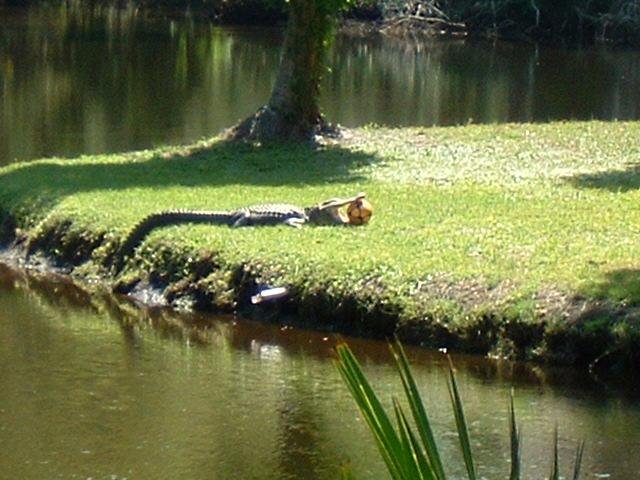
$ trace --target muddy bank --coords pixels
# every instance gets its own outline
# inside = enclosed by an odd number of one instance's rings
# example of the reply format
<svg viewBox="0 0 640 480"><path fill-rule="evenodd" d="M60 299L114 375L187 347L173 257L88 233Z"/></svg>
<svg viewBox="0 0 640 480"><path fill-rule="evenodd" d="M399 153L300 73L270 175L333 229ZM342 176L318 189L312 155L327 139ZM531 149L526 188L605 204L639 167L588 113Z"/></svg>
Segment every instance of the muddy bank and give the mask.
<svg viewBox="0 0 640 480"><path fill-rule="evenodd" d="M535 313L504 302L509 289L508 283L490 287L480 282L456 283L445 277L435 278L406 297L376 277L357 279L348 287L337 288L329 279L318 278L309 284L281 284L279 266L247 262L233 262L213 252L173 251L170 241L147 243L122 272L114 275L113 255L103 251L116 251L118 242L108 241L104 232L76 231L70 223L56 224L27 237L16 225L16 220L6 213L1 216L0 240L4 247L2 261L21 268L28 267L70 276L90 290L107 289L119 295L125 295L142 305L162 305L184 310L237 315L260 321L379 339L397 336L406 343L432 348L512 359L577 366L600 373L633 372L640 361L640 309L626 308L611 301L588 300L582 297L564 295L552 289L537 293ZM256 303L251 298L264 289L283 286L287 289L287 296Z"/></svg>

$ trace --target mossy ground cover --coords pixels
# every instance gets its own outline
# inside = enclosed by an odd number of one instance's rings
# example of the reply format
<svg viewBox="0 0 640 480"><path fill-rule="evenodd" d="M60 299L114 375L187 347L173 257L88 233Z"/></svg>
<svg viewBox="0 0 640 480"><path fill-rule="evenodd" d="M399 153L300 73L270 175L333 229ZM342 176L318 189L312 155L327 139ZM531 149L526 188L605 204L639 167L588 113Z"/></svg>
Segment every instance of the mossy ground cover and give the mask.
<svg viewBox="0 0 640 480"><path fill-rule="evenodd" d="M74 266L75 275L109 275L109 259L130 229L147 214L165 209L232 209L252 203L279 202L309 205L334 196L347 196L364 190L376 209L372 222L365 227L265 227L233 229L224 226L186 225L154 230L119 276L121 284L148 274L175 300L196 297L197 308L234 308L241 300L240 284L290 285L293 296L280 313L292 312L317 324L339 328L387 335L394 330L418 342L482 352L508 353L528 357L543 356L584 363L617 352L636 356L640 336L637 309L640 304L640 123L571 122L567 123L393 129L372 127L349 131L341 142L314 149L303 145L262 147L211 140L197 145L73 159L51 159L8 166L0 170L0 203L5 225L18 226L19 238L28 239L31 252L38 250Z"/></svg>

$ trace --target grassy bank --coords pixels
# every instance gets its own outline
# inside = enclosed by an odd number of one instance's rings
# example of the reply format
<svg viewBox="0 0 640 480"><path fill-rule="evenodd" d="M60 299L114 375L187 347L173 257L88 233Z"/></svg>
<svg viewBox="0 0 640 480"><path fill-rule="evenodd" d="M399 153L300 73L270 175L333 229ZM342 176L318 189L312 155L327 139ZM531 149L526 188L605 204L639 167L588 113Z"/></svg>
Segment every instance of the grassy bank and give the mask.
<svg viewBox="0 0 640 480"><path fill-rule="evenodd" d="M123 293L151 283L175 304L216 311L237 311L287 321L293 318L316 327L381 336L396 332L407 340L432 346L582 364L596 361L598 367L638 361L640 342L640 244L637 239L640 222L640 142L640 123L592 122L415 129L370 128L351 131L340 144L312 151L304 146L263 148L212 141L192 146L73 159L54 159L9 166L0 170L0 202L3 240L19 245L30 254L43 252L83 278L105 277ZM372 222L364 227L272 227L232 229L222 226L179 226L154 230L117 278L110 276L110 261L127 232L146 214L170 208L231 209L247 204L278 200L307 206L333 196L344 196L364 190L376 209ZM247 299L259 285L288 285L292 291L288 301L253 309Z"/></svg>

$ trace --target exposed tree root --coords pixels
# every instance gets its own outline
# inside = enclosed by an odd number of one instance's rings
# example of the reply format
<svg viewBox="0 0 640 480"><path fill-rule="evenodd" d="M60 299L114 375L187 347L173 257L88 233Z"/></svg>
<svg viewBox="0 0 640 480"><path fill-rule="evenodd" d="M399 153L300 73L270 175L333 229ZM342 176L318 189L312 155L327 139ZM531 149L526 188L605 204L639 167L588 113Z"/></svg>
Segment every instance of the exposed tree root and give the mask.
<svg viewBox="0 0 640 480"><path fill-rule="evenodd" d="M259 109L253 114L228 130L225 135L228 140L245 141L260 143L267 143L289 141L299 141L317 143L323 143L319 139L328 138L340 138L340 127L327 122L322 115L318 115L315 123L307 122L292 122L287 116L266 105Z"/></svg>

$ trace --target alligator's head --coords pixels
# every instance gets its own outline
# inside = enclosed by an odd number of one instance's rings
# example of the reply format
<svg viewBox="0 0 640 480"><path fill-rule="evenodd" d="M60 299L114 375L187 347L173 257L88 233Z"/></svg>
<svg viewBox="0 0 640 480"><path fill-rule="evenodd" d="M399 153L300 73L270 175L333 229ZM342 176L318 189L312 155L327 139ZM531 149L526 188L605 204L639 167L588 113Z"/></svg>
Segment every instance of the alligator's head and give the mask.
<svg viewBox="0 0 640 480"><path fill-rule="evenodd" d="M346 225L350 223L349 218L344 207L360 199L365 198L365 193L360 193L354 197L344 198L332 198L312 207L306 208L305 213L307 214L309 223L317 225Z"/></svg>

